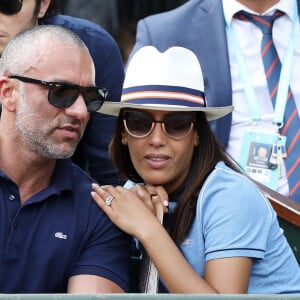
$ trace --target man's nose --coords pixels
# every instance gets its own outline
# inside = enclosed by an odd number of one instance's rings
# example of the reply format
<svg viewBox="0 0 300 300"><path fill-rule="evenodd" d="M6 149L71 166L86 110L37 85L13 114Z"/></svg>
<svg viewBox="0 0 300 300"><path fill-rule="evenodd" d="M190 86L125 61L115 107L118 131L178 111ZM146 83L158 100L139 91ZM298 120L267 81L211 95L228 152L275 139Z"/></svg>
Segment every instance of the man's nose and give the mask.
<svg viewBox="0 0 300 300"><path fill-rule="evenodd" d="M65 109L66 114L70 115L71 116L79 118L77 119L82 119L86 118L89 114L88 110L87 112L87 107L84 99L82 95L80 93L79 95L75 102L69 107Z"/></svg>

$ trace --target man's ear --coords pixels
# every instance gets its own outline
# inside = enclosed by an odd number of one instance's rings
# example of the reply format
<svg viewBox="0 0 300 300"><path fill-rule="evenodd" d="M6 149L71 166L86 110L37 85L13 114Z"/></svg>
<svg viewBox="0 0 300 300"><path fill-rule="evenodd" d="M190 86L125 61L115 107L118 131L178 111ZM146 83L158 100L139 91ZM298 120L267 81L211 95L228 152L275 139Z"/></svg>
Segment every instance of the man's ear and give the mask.
<svg viewBox="0 0 300 300"><path fill-rule="evenodd" d="M6 77L1 77L0 80L0 100L2 104L3 107L7 110L11 112L15 111L16 107L16 102L18 90L16 89L15 84L13 81Z"/></svg>
<svg viewBox="0 0 300 300"><path fill-rule="evenodd" d="M38 13L37 15L38 19L43 18L45 15L48 9L51 2L51 0L41 0L40 8Z"/></svg>

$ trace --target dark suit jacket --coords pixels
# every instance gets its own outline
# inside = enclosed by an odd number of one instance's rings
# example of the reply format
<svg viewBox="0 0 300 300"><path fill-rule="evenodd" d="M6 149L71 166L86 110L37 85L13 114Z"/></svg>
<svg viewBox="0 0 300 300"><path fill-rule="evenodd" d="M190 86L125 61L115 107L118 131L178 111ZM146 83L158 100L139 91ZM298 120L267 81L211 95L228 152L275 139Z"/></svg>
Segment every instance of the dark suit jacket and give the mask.
<svg viewBox="0 0 300 300"><path fill-rule="evenodd" d="M222 0L190 0L185 4L171 11L151 16L139 21L137 30L136 43L131 55L144 45L152 45L156 47L161 51L165 51L168 48L176 45L191 49L197 56L201 65L204 77L206 98L208 106L221 106L232 105L232 94L230 70L225 25L222 4ZM231 125L231 114L212 123L212 128L221 144L226 148L228 143ZM300 0L297 0L298 4L298 8L300 11Z"/></svg>

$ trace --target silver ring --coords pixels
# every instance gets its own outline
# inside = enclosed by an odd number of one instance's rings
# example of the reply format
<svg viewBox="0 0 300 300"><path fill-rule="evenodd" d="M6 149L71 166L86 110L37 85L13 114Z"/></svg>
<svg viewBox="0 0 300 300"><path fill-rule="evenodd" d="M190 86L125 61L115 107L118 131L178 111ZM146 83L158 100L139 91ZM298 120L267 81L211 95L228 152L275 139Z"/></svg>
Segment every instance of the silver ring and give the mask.
<svg viewBox="0 0 300 300"><path fill-rule="evenodd" d="M107 206L110 206L112 201L114 200L114 197L111 195L110 195L106 198L105 202Z"/></svg>

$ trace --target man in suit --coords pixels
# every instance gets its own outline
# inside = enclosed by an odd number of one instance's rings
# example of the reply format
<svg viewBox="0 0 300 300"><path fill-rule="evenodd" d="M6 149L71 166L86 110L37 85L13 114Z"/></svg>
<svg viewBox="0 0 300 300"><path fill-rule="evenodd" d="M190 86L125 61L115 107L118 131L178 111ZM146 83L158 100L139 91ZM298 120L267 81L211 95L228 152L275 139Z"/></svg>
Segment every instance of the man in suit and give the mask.
<svg viewBox="0 0 300 300"><path fill-rule="evenodd" d="M208 106L219 106L234 105L235 109L232 114L214 122L211 125L219 141L236 160L242 161L240 149L245 143L245 135L252 130L252 126L258 126L255 131L261 131L269 124L273 123L274 109L271 103L261 53L262 30L250 22L245 22L235 18L236 13L244 11L258 15L271 15L278 10L283 11L283 15L274 21L273 32L274 43L281 61L283 61L291 40L294 40L290 84L298 110L300 109L300 89L296 86L300 78L296 71L300 66L300 40L294 37L300 34L299 15L300 0L278 0L190 0L179 8L165 13L151 16L139 21L137 29L136 42L132 54L144 45L152 45L163 51L170 47L177 45L191 49L197 56L201 63L204 75L206 95ZM269 186L282 194L300 202L300 184L299 180L291 185L288 181L288 174L285 162L275 159L276 167L278 164L276 178L269 178ZM253 120L251 113L251 98L245 87L248 82L258 104L256 108L262 117L258 125ZM292 171L300 175L300 167L296 158ZM239 60L240 56L247 67L247 72L242 68ZM237 55L236 47L241 54ZM246 80L242 79L246 72ZM262 170L263 174L269 170ZM281 159L287 153L283 153Z"/></svg>

